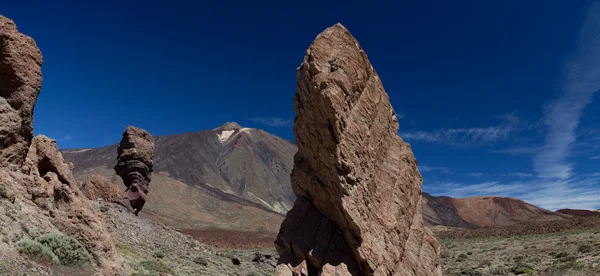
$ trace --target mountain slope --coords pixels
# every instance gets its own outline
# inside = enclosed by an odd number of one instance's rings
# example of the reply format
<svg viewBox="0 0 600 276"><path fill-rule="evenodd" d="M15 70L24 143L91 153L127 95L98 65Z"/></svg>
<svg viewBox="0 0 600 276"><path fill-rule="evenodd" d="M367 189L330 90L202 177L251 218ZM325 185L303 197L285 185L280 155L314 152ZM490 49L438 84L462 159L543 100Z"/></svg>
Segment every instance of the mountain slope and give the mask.
<svg viewBox="0 0 600 276"><path fill-rule="evenodd" d="M155 172L150 187L150 200L145 207L157 219L180 228L196 228L213 227L252 230L262 229L271 232L277 232L279 224L294 201L294 194L291 188L290 177L296 146L288 141L260 130L242 127L235 123L227 123L215 129L168 136L155 137ZM544 221L562 219L571 216L545 210L513 198L487 197L458 198L438 197L423 193L423 216L427 226L476 227L504 226L526 221ZM102 174L114 183L123 185L112 169L116 161L117 144L95 149L63 150L63 155L67 161L73 162L76 175L80 177L95 173ZM257 217L265 222L257 222Z"/></svg>
<svg viewBox="0 0 600 276"><path fill-rule="evenodd" d="M590 216L600 216L600 211L585 210L579 209L560 209L555 212L560 213L575 216L581 216L585 217Z"/></svg>
<svg viewBox="0 0 600 276"><path fill-rule="evenodd" d="M291 142L257 129L243 128L235 123L227 123L219 128L192 133L155 137L156 152L154 170L163 175L196 188L217 198L259 208L284 215L291 207L294 199L289 177L296 148ZM86 175L100 168L111 170L116 161L117 144L97 149L63 150L63 157L75 165L75 174Z"/></svg>
<svg viewBox="0 0 600 276"><path fill-rule="evenodd" d="M572 217L568 215L546 210L514 198L507 198L491 196L486 196L463 198L454 198L442 196L436 197L423 193L424 203L424 219L430 225L440 225L458 227L470 227L474 226L479 227L507 226L523 222L536 222L558 220Z"/></svg>

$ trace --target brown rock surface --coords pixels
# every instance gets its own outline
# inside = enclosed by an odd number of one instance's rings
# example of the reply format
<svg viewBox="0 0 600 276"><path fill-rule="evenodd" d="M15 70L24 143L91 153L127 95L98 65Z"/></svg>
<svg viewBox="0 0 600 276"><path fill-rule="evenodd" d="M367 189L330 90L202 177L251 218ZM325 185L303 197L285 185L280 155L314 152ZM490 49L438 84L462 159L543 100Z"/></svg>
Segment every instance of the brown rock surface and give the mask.
<svg viewBox="0 0 600 276"><path fill-rule="evenodd" d="M569 215L553 212L530 204L514 198L506 198L494 196L475 196L477 197L462 198L440 197L439 199L442 204L447 206L451 206L456 209L459 216L466 222L472 225L482 227L505 226L526 222L560 220L571 217Z"/></svg>
<svg viewBox="0 0 600 276"><path fill-rule="evenodd" d="M56 145L56 141L42 135L35 137L27 156L24 169L29 169L29 173L33 178L34 182L26 182L28 192L33 200L43 213L47 214L54 225L63 232L75 237L84 244L89 251L93 254L104 275L116 275L120 269L120 261L107 229L107 227L101 214L81 192L75 183L70 163L65 163Z"/></svg>
<svg viewBox="0 0 600 276"><path fill-rule="evenodd" d="M22 165L33 136L32 124L34 107L41 88L42 80L41 70L42 60L42 55L35 42L32 38L18 32L16 25L12 20L0 15L0 123L0 166L5 167L9 164Z"/></svg>
<svg viewBox="0 0 600 276"><path fill-rule="evenodd" d="M140 212L146 202L154 161L154 139L147 131L130 125L124 132L118 150L118 161L114 168L116 173L122 178L124 184L127 188L127 195L130 204L136 215Z"/></svg>
<svg viewBox="0 0 600 276"><path fill-rule="evenodd" d="M398 136L398 122L382 84L367 56L347 29L339 23L323 31L311 45L297 73L298 84L295 99L296 116L294 130L298 148L291 177L293 189L298 198L282 225L276 243L280 259L276 275L293 275L293 270L324 275L441 275L439 256L440 246L431 232L424 227L421 211L421 176L409 145Z"/></svg>
<svg viewBox="0 0 600 276"><path fill-rule="evenodd" d="M110 201L117 198L121 196L122 193L119 189L119 187L109 181L106 177L96 174L86 177L82 182L81 180L80 188L83 193L88 199L93 200L101 199L106 201Z"/></svg>

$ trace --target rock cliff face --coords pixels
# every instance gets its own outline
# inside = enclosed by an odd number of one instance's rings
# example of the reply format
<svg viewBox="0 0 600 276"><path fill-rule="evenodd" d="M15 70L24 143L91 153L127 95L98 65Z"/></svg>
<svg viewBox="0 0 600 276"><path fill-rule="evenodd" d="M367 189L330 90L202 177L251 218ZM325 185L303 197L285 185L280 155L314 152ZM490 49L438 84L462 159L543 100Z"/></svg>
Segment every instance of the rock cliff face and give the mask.
<svg viewBox="0 0 600 276"><path fill-rule="evenodd" d="M116 173L122 178L124 184L127 188L127 195L130 204L136 215L140 212L146 202L154 161L154 138L146 131L137 127L129 126L122 135L122 139L118 149L118 161L114 168Z"/></svg>
<svg viewBox="0 0 600 276"><path fill-rule="evenodd" d="M347 29L339 23L319 34L306 53L304 60L297 73L297 90L294 101L296 115L294 131L298 148L291 177L293 189L298 198L282 224L275 244L280 257L276 275L290 275L294 273L329 275L442 275L439 257L440 247L432 233L424 227L421 209L421 189L422 179L410 147L398 135L398 122L382 84L367 56Z"/></svg>
<svg viewBox="0 0 600 276"><path fill-rule="evenodd" d="M32 140L32 129L33 111L40 89L42 56L33 39L19 33L11 20L0 16L0 210L4 210L0 216L0 235L2 239L0 246L0 256L15 251L15 243L23 239L32 239L42 234L53 233L62 233L77 238L94 256L95 262L92 269L102 275L117 275L121 267L121 261L117 254L102 216L81 193L74 180L71 164L64 161L56 145L56 141L41 135ZM4 270L0 264L0 272Z"/></svg>
<svg viewBox="0 0 600 276"><path fill-rule="evenodd" d="M15 23L6 17L0 16L0 123L0 166L6 167L10 164L19 166L23 163L33 136L32 120L34 107L41 88L42 80L41 69L42 61L42 55L35 42L32 38L18 32Z"/></svg>

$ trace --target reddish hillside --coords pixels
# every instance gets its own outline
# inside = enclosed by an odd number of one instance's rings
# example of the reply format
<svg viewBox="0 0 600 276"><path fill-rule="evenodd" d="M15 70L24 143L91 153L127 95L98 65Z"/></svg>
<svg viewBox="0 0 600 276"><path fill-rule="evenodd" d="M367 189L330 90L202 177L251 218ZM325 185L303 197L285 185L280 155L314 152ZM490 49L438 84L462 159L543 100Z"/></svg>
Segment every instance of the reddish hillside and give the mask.
<svg viewBox="0 0 600 276"><path fill-rule="evenodd" d="M600 216L600 212L596 211L587 210L577 209L559 209L561 210L557 210L556 212L569 215L582 217L595 216Z"/></svg>
<svg viewBox="0 0 600 276"><path fill-rule="evenodd" d="M460 198L442 197L438 197L438 201L442 204L454 208L459 217L465 222L469 224L481 227L506 226L524 222L536 222L558 220L571 217L570 215L558 213L543 209L514 198L506 198L490 196L485 196L481 197Z"/></svg>

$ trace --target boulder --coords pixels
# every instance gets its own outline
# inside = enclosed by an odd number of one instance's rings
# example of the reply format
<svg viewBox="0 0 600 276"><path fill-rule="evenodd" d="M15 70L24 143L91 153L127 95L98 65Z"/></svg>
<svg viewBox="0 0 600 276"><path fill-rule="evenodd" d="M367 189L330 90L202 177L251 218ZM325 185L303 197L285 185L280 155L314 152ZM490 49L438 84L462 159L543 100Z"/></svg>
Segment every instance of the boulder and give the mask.
<svg viewBox="0 0 600 276"><path fill-rule="evenodd" d="M422 178L417 168L417 163L410 146L398 136L398 120L380 80L363 49L344 26L336 24L318 35L307 51L303 62L297 72L297 89L294 100L295 115L294 130L298 151L294 158L294 168L291 175L292 187L298 199L282 224L275 244L280 257L275 275L441 275L440 247L432 232L424 227L421 206L421 190Z"/></svg>
<svg viewBox="0 0 600 276"><path fill-rule="evenodd" d="M80 184L80 189L87 198L91 200L98 200L111 201L120 197L121 196L121 192L118 187L118 186L112 183L105 177L97 174L86 177Z"/></svg>

